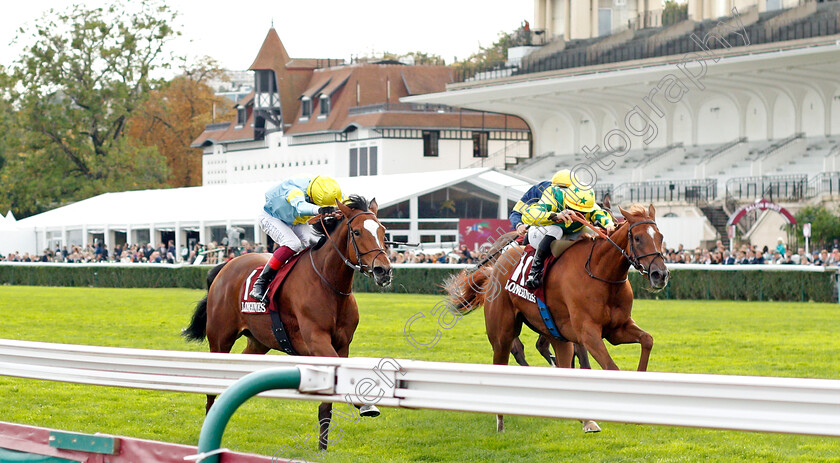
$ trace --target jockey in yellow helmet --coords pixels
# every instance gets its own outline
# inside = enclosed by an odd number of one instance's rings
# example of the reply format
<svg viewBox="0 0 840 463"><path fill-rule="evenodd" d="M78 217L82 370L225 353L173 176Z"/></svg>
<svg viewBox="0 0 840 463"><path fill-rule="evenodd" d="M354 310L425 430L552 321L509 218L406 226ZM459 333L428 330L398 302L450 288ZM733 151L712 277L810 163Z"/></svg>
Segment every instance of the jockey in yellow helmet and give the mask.
<svg viewBox="0 0 840 463"><path fill-rule="evenodd" d="M590 188L579 185L573 181L573 185L566 188L552 186L544 192L539 202L529 207L523 214L523 221L531 226L528 231L529 242L537 251L525 286L535 290L541 283L540 279L545 259L551 251L551 243L558 238L563 238L569 240L575 240L587 233L588 228L579 222L571 221L571 211L580 211L589 222L599 224L609 232L615 230L615 225L610 215L596 204L594 191Z"/></svg>
<svg viewBox="0 0 840 463"><path fill-rule="evenodd" d="M316 243L320 238L306 222L312 217L318 214L329 214L334 212L336 201L342 199L341 189L335 180L327 176L300 176L287 179L268 191L265 196L266 202L258 218L260 227L278 246L255 283L249 296L261 301L264 299L269 285L285 262L296 253Z"/></svg>
<svg viewBox="0 0 840 463"><path fill-rule="evenodd" d="M562 188L568 188L572 183L572 172L568 169L564 169L555 173L550 181L543 181L531 187L520 199L515 205L509 216L509 219L514 230L516 230L520 236L526 234L528 224L523 223L522 214L532 205L539 201L546 189L553 185Z"/></svg>

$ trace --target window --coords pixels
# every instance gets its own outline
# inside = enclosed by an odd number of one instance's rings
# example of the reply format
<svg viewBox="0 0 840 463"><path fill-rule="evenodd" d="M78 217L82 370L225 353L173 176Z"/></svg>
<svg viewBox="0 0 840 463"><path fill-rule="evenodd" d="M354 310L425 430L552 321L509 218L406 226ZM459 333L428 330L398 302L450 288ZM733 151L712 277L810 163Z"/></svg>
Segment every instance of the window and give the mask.
<svg viewBox="0 0 840 463"><path fill-rule="evenodd" d="M245 124L246 120L246 108L242 107L238 107L237 110L237 125L241 126Z"/></svg>
<svg viewBox="0 0 840 463"><path fill-rule="evenodd" d="M320 94L320 114L321 116L325 116L329 115L330 109L330 97L326 95L322 94L321 96Z"/></svg>
<svg viewBox="0 0 840 463"><path fill-rule="evenodd" d="M359 157L359 176L364 176L368 175L368 148L363 146L360 150Z"/></svg>
<svg viewBox="0 0 840 463"><path fill-rule="evenodd" d="M369 148L369 154L368 167L369 175L377 175L378 150L379 147L373 146Z"/></svg>
<svg viewBox="0 0 840 463"><path fill-rule="evenodd" d="M258 70L255 74L255 89L256 93L273 93L277 92L276 82L274 78L274 72L269 70Z"/></svg>
<svg viewBox="0 0 840 463"><path fill-rule="evenodd" d="M349 177L377 175L378 171L378 147L372 145L371 147L351 148L349 152Z"/></svg>
<svg viewBox="0 0 840 463"><path fill-rule="evenodd" d="M312 110L312 100L308 97L303 97L301 105L301 118L307 119L311 116Z"/></svg>
<svg viewBox="0 0 840 463"><path fill-rule="evenodd" d="M488 132L473 132L472 136L473 144L473 157L488 157Z"/></svg>
<svg viewBox="0 0 840 463"><path fill-rule="evenodd" d="M426 157L439 157L438 149L440 133L439 131L422 131L423 143L423 155Z"/></svg>
<svg viewBox="0 0 840 463"><path fill-rule="evenodd" d="M349 168L349 176L352 177L358 176L358 148L351 148L349 153L350 157L349 162L350 163Z"/></svg>

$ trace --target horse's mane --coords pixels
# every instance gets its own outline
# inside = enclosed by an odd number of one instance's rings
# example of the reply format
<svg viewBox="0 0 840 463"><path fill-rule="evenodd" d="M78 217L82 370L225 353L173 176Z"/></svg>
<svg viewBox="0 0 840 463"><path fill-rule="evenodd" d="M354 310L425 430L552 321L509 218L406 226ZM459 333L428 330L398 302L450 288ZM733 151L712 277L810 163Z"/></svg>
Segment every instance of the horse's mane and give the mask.
<svg viewBox="0 0 840 463"><path fill-rule="evenodd" d="M642 205L638 203L634 203L636 204L631 205L626 211L630 213L632 215L637 215L646 216L648 212L646 208Z"/></svg>
<svg viewBox="0 0 840 463"><path fill-rule="evenodd" d="M354 210L363 211L369 211L369 203L362 195L353 194L348 196L343 202L345 205ZM313 226L315 233L320 236L324 236L333 232L344 219L343 218L339 220L329 221L325 231L324 222L320 221L316 222Z"/></svg>

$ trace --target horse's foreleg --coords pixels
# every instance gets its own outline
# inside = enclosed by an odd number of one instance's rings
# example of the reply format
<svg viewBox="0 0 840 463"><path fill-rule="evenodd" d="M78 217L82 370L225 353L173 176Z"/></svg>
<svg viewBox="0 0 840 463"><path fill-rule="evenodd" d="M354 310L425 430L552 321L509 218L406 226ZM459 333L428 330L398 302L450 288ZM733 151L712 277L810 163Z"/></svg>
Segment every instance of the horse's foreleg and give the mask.
<svg viewBox="0 0 840 463"><path fill-rule="evenodd" d="M319 405L318 411L319 433L319 450L326 450L328 446L329 427L331 423L332 403L324 402Z"/></svg>
<svg viewBox="0 0 840 463"><path fill-rule="evenodd" d="M641 351L638 368L638 371L646 371L647 369L650 354L653 344L653 338L651 335L640 328L631 320L618 329L613 331L607 339L611 343L615 345L631 343L639 343L641 346Z"/></svg>
<svg viewBox="0 0 840 463"><path fill-rule="evenodd" d="M569 342L562 342L558 340L545 338L547 342L545 348L547 352L548 348L548 345L552 346L556 355L556 359L553 366L560 368L569 368L573 367L572 361L574 352L573 349L573 344Z"/></svg>
<svg viewBox="0 0 840 463"><path fill-rule="evenodd" d="M524 351L524 346L520 339L517 336L512 342L511 353L516 361L520 366L529 366L525 358Z"/></svg>
<svg viewBox="0 0 840 463"><path fill-rule="evenodd" d="M587 323L577 330L579 339L583 345L595 359L604 370L618 370L618 367L609 354L603 341L602 336L602 327L594 323Z"/></svg>

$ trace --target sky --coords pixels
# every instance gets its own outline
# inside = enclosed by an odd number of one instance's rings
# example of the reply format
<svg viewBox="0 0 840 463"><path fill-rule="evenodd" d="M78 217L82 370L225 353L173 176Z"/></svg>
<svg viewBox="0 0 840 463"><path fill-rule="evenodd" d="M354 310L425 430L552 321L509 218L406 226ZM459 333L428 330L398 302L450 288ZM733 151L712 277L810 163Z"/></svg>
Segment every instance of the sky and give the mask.
<svg viewBox="0 0 840 463"><path fill-rule="evenodd" d="M221 1L167 0L167 5L181 13L175 26L184 34L172 44L176 53L192 57L209 56L217 60L225 68L233 70L248 69L273 22L291 58L340 58L348 60L354 55L380 55L385 51L400 54L417 51L440 55L450 65L454 57L462 59L497 40L499 32L516 30L525 19L533 23L533 0L426 0L411 2L396 0L257 0ZM56 0L6 2L0 21L0 64L9 67L20 55L21 44L12 44L20 28L35 24L51 8L64 11L72 2ZM81 0L76 2L89 7L103 6L111 2L99 0Z"/></svg>

